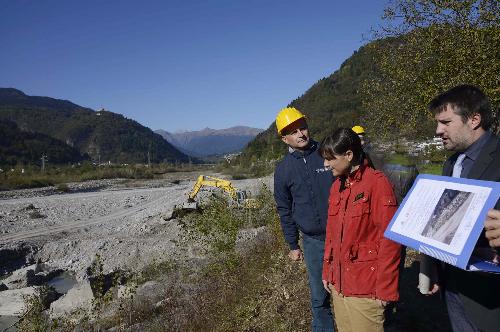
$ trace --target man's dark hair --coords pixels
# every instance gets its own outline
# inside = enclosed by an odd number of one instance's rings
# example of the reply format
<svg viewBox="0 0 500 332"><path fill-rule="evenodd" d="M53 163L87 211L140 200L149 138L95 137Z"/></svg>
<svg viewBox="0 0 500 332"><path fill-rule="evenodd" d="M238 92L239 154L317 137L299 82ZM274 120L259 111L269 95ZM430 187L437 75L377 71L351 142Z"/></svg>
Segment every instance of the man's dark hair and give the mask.
<svg viewBox="0 0 500 332"><path fill-rule="evenodd" d="M334 158L334 154L341 155L350 150L352 151L354 156L353 161L358 164L361 161L363 152L360 139L356 133L349 128L339 128L330 135L324 138L321 143L319 148L319 152L321 156L325 159L330 160Z"/></svg>
<svg viewBox="0 0 500 332"><path fill-rule="evenodd" d="M487 97L478 87L471 85L460 85L452 88L434 98L429 104L429 110L435 115L445 110L448 104L450 105L454 113L462 117L463 124L476 113L480 114L481 118L480 126L485 130L489 130L493 122L493 116L491 107Z"/></svg>

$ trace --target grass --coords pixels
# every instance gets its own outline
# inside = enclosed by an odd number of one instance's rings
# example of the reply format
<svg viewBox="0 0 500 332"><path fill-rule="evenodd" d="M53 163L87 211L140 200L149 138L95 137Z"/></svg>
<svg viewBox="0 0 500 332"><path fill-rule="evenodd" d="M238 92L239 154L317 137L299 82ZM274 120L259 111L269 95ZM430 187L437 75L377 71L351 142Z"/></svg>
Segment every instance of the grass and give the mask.
<svg viewBox="0 0 500 332"><path fill-rule="evenodd" d="M441 175L444 160L438 159L436 161L430 160L426 163L421 159L425 157L412 158L406 154L401 154L395 153L397 154L393 154L388 158L387 163L395 164L399 164L403 166L408 166L417 165L419 173L432 174L437 175Z"/></svg>
<svg viewBox="0 0 500 332"><path fill-rule="evenodd" d="M174 302L163 308L157 319L152 319L145 329L149 331L308 331L310 326L309 299L305 265L301 263L291 262L287 257L287 245L283 242L278 221L273 216L273 221L268 227L269 235L248 253L244 255L228 255L227 251L216 253L221 247L214 247L212 262L205 267L200 275L191 280L199 286L195 302L189 300ZM172 320L172 313L179 313L179 308L183 308L180 319L176 321ZM178 298L182 299L183 295L177 294ZM187 320L181 318L185 316L191 318Z"/></svg>
<svg viewBox="0 0 500 332"><path fill-rule="evenodd" d="M8 170L0 173L0 190L6 190L32 188L51 186L56 186L56 190L63 192L68 191L67 182L79 182L91 180L120 178L131 179L146 179L161 178L166 173L198 170L204 167L190 164L182 165L159 164L148 167L141 165L107 166L97 166L87 163L77 166L50 167L43 172L36 168L27 168L21 173L21 168L17 168L12 171Z"/></svg>
<svg viewBox="0 0 500 332"><path fill-rule="evenodd" d="M408 166L415 165L415 160L411 158L410 157L409 155L405 154L400 154L396 153L391 155L387 162L388 163L394 164L398 164L404 166Z"/></svg>
<svg viewBox="0 0 500 332"><path fill-rule="evenodd" d="M288 246L283 240L277 214L268 214L268 237L246 255L238 256L219 255L221 247L215 246L214 259L197 279L189 281L200 285L196 302L171 304L160 313L154 323L147 326L146 331L178 330L189 331L309 331L311 319L309 308L309 292L305 267L304 263L290 261L287 256ZM451 331L443 304L438 296L429 298L422 295L417 290L419 262L417 252L408 249L404 265L401 270L400 287L401 299L387 326L387 331L429 331L442 332ZM170 325L165 324L164 317L170 317L173 312L177 312L180 306L184 307L183 315L188 315L191 319L174 322L169 320ZM214 221L208 218L207 222Z"/></svg>
<svg viewBox="0 0 500 332"><path fill-rule="evenodd" d="M423 166L419 167L419 172L422 173L438 175L441 175L442 173L442 167L443 167L442 163L438 164L434 163L428 163L430 164L421 165Z"/></svg>
<svg viewBox="0 0 500 332"><path fill-rule="evenodd" d="M216 167L216 171L230 176L235 180L240 180L242 179L264 177L273 173L275 168L275 162L264 162L258 161L247 164L241 163L240 159L236 159L233 163L230 164L226 162L219 163Z"/></svg>

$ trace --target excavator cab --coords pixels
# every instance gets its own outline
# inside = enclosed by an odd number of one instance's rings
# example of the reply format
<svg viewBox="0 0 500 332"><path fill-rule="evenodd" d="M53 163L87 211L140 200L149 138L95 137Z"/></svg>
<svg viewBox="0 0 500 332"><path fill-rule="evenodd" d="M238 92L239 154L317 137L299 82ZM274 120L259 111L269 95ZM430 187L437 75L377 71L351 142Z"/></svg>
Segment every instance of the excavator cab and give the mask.
<svg viewBox="0 0 500 332"><path fill-rule="evenodd" d="M237 201L240 202L244 202L247 198L247 193L244 191L237 191L236 193L237 197Z"/></svg>

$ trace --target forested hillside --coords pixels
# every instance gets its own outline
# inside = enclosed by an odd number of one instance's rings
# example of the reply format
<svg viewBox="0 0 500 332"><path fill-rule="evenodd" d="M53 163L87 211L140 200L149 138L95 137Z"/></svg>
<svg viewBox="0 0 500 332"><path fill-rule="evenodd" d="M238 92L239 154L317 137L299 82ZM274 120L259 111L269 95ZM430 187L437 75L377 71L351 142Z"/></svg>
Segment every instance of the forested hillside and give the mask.
<svg viewBox="0 0 500 332"><path fill-rule="evenodd" d="M90 109L81 107L68 101L44 97L36 97L28 96L18 90L10 88L0 88L0 119L6 120L16 123L20 130L28 132L37 132L57 139L76 149L82 154L87 154L95 161L118 163L146 163L148 159L152 162L185 162L190 161L188 157L176 149L159 135L135 121L118 114L106 111L100 111L96 112Z"/></svg>
<svg viewBox="0 0 500 332"><path fill-rule="evenodd" d="M382 26L372 34L373 41L362 47L341 65L340 69L331 75L320 80L301 96L287 105L296 107L306 114L313 138L320 140L328 133L338 127L360 124L367 129L372 139L393 141L401 138L416 139L430 138L434 133L434 122L426 107L433 97L454 86L461 84L472 84L481 88L489 97L496 120L495 130L498 130L498 112L500 104L500 62L497 54L500 47L500 13L497 1L446 2L398 0L389 4L384 13ZM279 158L285 153L286 148L277 135L275 127L272 123L269 128L248 145L239 161L241 165L254 165L257 160L270 162ZM276 113L280 110L269 110Z"/></svg>
<svg viewBox="0 0 500 332"><path fill-rule="evenodd" d="M63 142L43 134L38 133L21 131L14 122L2 120L0 120L0 166L13 166L21 164L27 165L30 164L41 164L41 159L43 155L50 164L60 164L77 162L89 159L88 155L82 156L77 149L71 147Z"/></svg>
<svg viewBox="0 0 500 332"><path fill-rule="evenodd" d="M362 100L359 91L361 82L375 76L374 54L373 49L365 46L361 48L345 61L337 71L331 75L318 81L300 97L292 101L289 105L297 108L306 114L312 136L315 140L320 140L333 129L342 126L350 126L359 122L362 108ZM278 158L287 150L278 136L273 122L268 129L257 136L255 140L249 143L242 156L241 161L269 160ZM279 110L272 110L277 114Z"/></svg>

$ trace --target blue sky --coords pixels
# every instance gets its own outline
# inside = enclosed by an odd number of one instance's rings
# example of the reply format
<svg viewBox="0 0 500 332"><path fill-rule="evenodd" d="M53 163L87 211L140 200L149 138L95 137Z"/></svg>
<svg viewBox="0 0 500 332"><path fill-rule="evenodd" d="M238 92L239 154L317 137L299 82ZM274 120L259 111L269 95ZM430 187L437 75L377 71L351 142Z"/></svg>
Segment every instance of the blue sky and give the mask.
<svg viewBox="0 0 500 332"><path fill-rule="evenodd" d="M113 1L51 1L0 0L0 87L14 87L30 95L46 96L69 100L79 105L95 109L104 108L131 118L152 129L164 129L168 131L197 130L207 127L218 129L239 125L266 128L273 122L277 112L323 77L330 75L356 50L365 43L371 27L379 25L386 1L378 0L351 1L245 0Z"/></svg>

